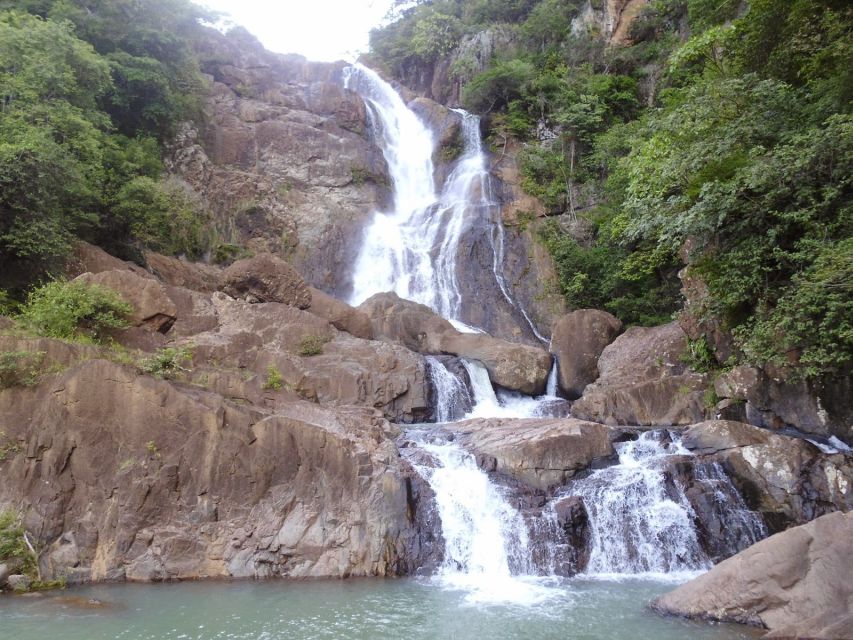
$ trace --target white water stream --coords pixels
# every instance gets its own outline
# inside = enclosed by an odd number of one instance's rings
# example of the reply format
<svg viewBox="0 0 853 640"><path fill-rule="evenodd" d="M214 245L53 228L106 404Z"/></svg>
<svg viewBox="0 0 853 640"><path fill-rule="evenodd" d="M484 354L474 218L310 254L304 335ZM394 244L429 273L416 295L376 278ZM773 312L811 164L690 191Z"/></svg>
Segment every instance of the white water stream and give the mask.
<svg viewBox="0 0 853 640"><path fill-rule="evenodd" d="M491 194L487 157L482 147L478 117L458 110L465 149L438 191L433 178L434 136L391 87L372 71L357 64L345 70L344 83L365 99L373 132L387 162L394 189L393 211L376 213L366 231L354 270L351 303L358 304L378 292L393 291L403 298L425 304L463 331L481 331L464 323L464 305L489 303L482 300L464 300L458 282L461 239L474 222L489 223L493 255L492 272L503 300L521 314L539 340L546 341L510 294L503 273L505 239L498 207ZM409 459L434 492L444 546L443 562L436 578L446 587L465 589L468 600L530 604L552 596L533 575L544 571L535 565L525 518L513 508L501 489L451 437L411 436L416 448L427 455ZM670 455L689 455L676 441L666 444L645 433L637 441L619 444L619 464L599 471L570 485L571 495L582 496L591 522L592 550L587 572L598 575L626 574L671 575L703 570L711 564L699 544L690 506L678 484L667 483L661 466ZM484 366L476 361L462 361L470 380L470 389L438 359L429 357L426 365L433 387L436 422L449 422L463 418L490 417L524 418L546 416L562 402L557 396L557 362L553 366L544 397L535 398L494 389Z"/></svg>

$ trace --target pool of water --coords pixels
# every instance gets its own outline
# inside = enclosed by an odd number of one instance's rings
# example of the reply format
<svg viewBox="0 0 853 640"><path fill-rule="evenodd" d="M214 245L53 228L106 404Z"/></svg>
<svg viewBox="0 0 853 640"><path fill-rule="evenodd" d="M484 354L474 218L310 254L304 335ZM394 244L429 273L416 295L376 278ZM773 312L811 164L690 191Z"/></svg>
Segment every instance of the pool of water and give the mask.
<svg viewBox="0 0 853 640"><path fill-rule="evenodd" d="M761 633L737 625L712 625L658 616L645 608L648 602L674 585L645 579L619 580L572 579L518 581L519 604L506 597L514 585L503 585L500 598L479 597L466 585L446 579L355 579L338 581L194 582L152 585L127 584L80 587L36 597L0 596L0 638L20 640L59 638L66 640L192 640L225 639L249 640L366 639L395 638L418 639L452 639L669 640L699 639L728 640L757 638Z"/></svg>

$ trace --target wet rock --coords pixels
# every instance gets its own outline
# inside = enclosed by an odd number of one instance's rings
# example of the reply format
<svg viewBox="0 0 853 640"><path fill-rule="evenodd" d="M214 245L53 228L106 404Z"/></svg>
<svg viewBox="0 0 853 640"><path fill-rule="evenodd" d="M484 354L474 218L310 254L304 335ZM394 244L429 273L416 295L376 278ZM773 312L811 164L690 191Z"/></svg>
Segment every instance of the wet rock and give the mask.
<svg viewBox="0 0 853 640"><path fill-rule="evenodd" d="M704 397L708 384L706 376L691 371L681 359L686 347L686 335L676 322L652 328L631 327L603 350L598 362L599 379L585 389L582 397L573 404L572 413L575 417L618 425L658 425L663 426L695 423L704 419L706 411Z"/></svg>
<svg viewBox="0 0 853 640"><path fill-rule="evenodd" d="M609 456L614 452L610 438L610 429L604 425L571 419L532 418L528 419L489 418L485 419L474 419L445 425L447 429L457 434L458 442L484 460L494 460L493 470L512 477L532 487L543 490L565 483L578 472L587 468L597 459Z"/></svg>
<svg viewBox="0 0 853 640"><path fill-rule="evenodd" d="M712 570L654 601L651 606L659 612L699 619L744 623L769 629L768 638L785 638L802 637L841 640L853 637L853 614L850 609L853 587L853 513L832 513L764 540L716 566Z"/></svg>
<svg viewBox="0 0 853 640"><path fill-rule="evenodd" d="M97 273L86 273L77 277L74 281L103 287L115 291L134 308L128 320L132 326L141 327L149 331L164 333L171 327L177 316L177 310L162 283L150 277L144 277L127 270L111 270Z"/></svg>
<svg viewBox="0 0 853 640"><path fill-rule="evenodd" d="M564 498L558 499L553 505L556 524L560 531L559 544L564 547L558 557L558 565L555 572L559 575L570 576L584 571L588 563L591 550L590 544L591 532L589 516L582 498L578 496L571 496Z"/></svg>
<svg viewBox="0 0 853 640"><path fill-rule="evenodd" d="M11 571L7 563L0 563L0 591L6 584Z"/></svg>
<svg viewBox="0 0 853 640"><path fill-rule="evenodd" d="M305 310L311 305L312 294L305 282L292 266L279 258L269 254L263 254L254 257L236 261L223 272L221 278L221 289L233 297L245 299L250 302L277 302Z"/></svg>
<svg viewBox="0 0 853 640"><path fill-rule="evenodd" d="M0 506L14 504L22 509L25 525L39 547L47 549L42 570L46 580L72 571L88 580L116 579L157 580L222 576L311 576L394 575L412 570L419 557L412 547L415 535L409 518L406 482L393 439L399 433L374 410L363 408L325 408L303 401L282 402L273 410L228 401L212 391L138 375L135 370L98 359L76 364L58 378L31 389L8 389L0 392L0 418L10 437L22 442L26 455L13 456L0 463L5 480L0 486Z"/></svg>
<svg viewBox="0 0 853 640"><path fill-rule="evenodd" d="M827 454L806 440L777 434L751 425L729 421L707 421L690 427L683 433L682 444L706 460L719 462L741 492L750 508L760 511L772 532L809 521L824 514L838 510L847 511L853 508L853 457L843 454Z"/></svg>
<svg viewBox="0 0 853 640"><path fill-rule="evenodd" d="M371 318L375 336L380 339L396 342L424 354L449 354L480 361L486 368L493 383L509 389L520 391L527 394L540 394L544 391L551 364L551 356L542 349L504 341L486 335L462 333L426 306L403 299L391 292L376 294L358 307Z"/></svg>
<svg viewBox="0 0 853 640"><path fill-rule="evenodd" d="M553 326L550 351L558 357L559 387L569 400L580 398L585 388L597 379L599 374L597 363L603 349L615 339L622 330L622 323L609 313L591 309L582 309L563 316Z"/></svg>

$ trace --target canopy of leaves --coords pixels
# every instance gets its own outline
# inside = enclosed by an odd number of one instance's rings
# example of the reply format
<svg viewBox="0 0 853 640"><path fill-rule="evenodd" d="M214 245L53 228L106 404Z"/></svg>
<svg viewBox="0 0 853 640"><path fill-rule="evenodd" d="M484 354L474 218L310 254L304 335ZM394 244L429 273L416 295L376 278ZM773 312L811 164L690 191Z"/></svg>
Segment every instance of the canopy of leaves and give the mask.
<svg viewBox="0 0 853 640"><path fill-rule="evenodd" d="M198 229L202 221L193 205L160 183L162 143L170 138L179 122L198 116L204 88L190 42L206 13L186 0L153 0L141 3L133 0L26 0L19 2L0 1L0 276L6 285L19 286L10 274L18 273L31 280L58 268L76 237L96 242L115 252L132 254L131 246L146 246L167 252L198 254L203 239ZM147 183L147 191L127 186Z"/></svg>
<svg viewBox="0 0 853 640"><path fill-rule="evenodd" d="M509 22L518 43L512 51L497 51L481 73L459 74L465 108L487 114L497 141L513 136L524 145L519 157L523 189L538 197L552 214L586 218L588 234L576 235L571 224L551 222L540 233L557 265L561 287L571 305L605 308L628 322L653 323L664 321L680 306L678 271L685 266L709 288L704 311L733 332L741 361L789 366L794 374L814 378L846 374L853 365L853 303L851 299L853 155L851 103L853 77L853 6L842 0L652 0L629 28L630 46L612 46L571 26L585 3L539 0L535 2L477 1L467 9L449 0L427 4L460 20L463 36ZM420 6L386 27L387 32L418 29ZM593 192L592 204L581 201L581 194Z"/></svg>

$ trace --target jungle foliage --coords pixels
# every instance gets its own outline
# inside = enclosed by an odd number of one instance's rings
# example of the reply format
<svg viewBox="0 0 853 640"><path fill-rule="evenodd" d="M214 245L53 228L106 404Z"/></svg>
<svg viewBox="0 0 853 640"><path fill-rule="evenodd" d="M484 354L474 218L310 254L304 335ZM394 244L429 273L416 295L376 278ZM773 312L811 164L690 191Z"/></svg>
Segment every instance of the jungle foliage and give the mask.
<svg viewBox="0 0 853 640"><path fill-rule="evenodd" d="M162 179L163 144L171 138L180 122L199 117L205 87L190 42L208 13L185 0L30 0L16 1L0 0L0 274L25 273L29 282L59 267L76 237L95 242L124 257L132 257L145 247L169 253L200 254L205 240L199 230L204 218L195 205Z"/></svg>
<svg viewBox="0 0 853 640"><path fill-rule="evenodd" d="M410 39L424 20L453 22L452 35L429 55L448 55L461 72L463 105L486 116L496 137L512 136L521 142L522 187L541 200L552 216L541 235L557 264L561 288L572 306L605 308L629 323L650 324L668 320L681 306L679 270L685 266L708 286L704 312L732 331L739 349L737 360L788 366L794 374L814 379L849 372L853 359L853 120L853 6L841 0L652 0L630 26L627 43L608 45L578 19L586 1L438 0L409 7L387 26L371 34L372 52L396 74L431 61ZM496 52L482 71L463 59L474 35L485 30L510 34L512 45ZM573 232L578 218L593 230L584 238Z"/></svg>

